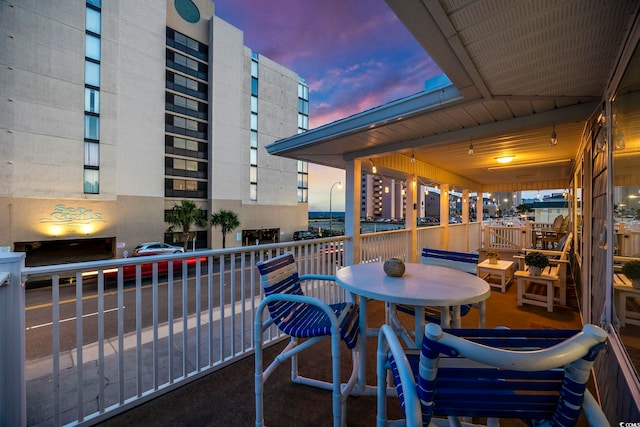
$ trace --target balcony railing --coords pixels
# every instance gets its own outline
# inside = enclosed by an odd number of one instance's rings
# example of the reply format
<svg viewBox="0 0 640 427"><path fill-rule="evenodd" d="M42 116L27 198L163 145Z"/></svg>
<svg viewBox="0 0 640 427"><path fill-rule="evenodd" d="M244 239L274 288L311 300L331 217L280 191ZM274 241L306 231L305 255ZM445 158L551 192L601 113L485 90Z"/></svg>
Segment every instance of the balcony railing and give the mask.
<svg viewBox="0 0 640 427"><path fill-rule="evenodd" d="M332 274L344 261L344 237L221 250L200 251L181 254L26 268L27 286L38 284L37 292L27 292L27 311L26 346L27 350L26 379L27 424L34 425L93 424L252 354L254 347L252 331L255 310L263 294L256 267L258 261L289 251L297 258L299 273ZM311 281L306 293L329 302L344 298L343 289L322 287ZM279 340L280 333L275 328L266 336L265 344Z"/></svg>
<svg viewBox="0 0 640 427"><path fill-rule="evenodd" d="M349 259L347 236L330 238L219 250L207 250L179 254L24 268L24 254L0 253L0 339L3 343L0 355L5 382L0 393L1 416L12 425L21 424L25 413L28 425L92 425L252 354L254 349L252 326L256 308L263 294L256 267L257 262L288 251L296 258L300 274L332 274ZM360 235L359 262L381 261L389 257L418 258L423 246L463 251L474 250L483 247L481 223L419 228L413 244L411 230L400 230ZM337 287L325 287L311 281L306 293L329 302L344 298L344 291ZM283 339L275 328L265 337L265 345Z"/></svg>

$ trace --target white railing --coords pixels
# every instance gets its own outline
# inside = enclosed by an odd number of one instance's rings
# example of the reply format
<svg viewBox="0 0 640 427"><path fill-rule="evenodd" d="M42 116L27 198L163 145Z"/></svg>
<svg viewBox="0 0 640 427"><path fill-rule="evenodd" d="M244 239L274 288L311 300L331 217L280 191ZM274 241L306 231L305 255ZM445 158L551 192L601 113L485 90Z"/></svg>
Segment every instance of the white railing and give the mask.
<svg viewBox="0 0 640 427"><path fill-rule="evenodd" d="M483 246L485 250L491 249L502 250L511 250L520 251L526 248L530 247L531 238L529 237L530 233L527 227L493 226L486 226L484 229L484 237Z"/></svg>
<svg viewBox="0 0 640 427"><path fill-rule="evenodd" d="M252 326L255 309L262 296L256 265L258 261L289 251L296 257L300 274L332 274L344 263L347 237L342 237L220 250L208 250L181 254L24 268L24 254L1 254L0 269L11 273L0 288L0 307L9 307L0 314L1 366L6 381L0 385L0 401L3 419L11 425L20 425L24 420L29 426L92 425L252 354L254 348ZM393 256L409 259L408 252L415 249L418 258L423 246L442 247L446 234L441 226L419 228L416 248L410 248L410 231L399 230L361 235L361 262L380 261ZM325 287L311 281L306 293L332 303L342 298L344 291L334 286ZM283 338L274 327L265 337L265 345ZM4 268L4 259L20 259L8 263L9 268ZM25 302L24 281L28 289Z"/></svg>
<svg viewBox="0 0 640 427"><path fill-rule="evenodd" d="M391 257L397 257L406 261L410 260L407 251L409 247L410 237L410 230L398 230L365 234L361 234L360 247L360 263L373 262L379 262Z"/></svg>
<svg viewBox="0 0 640 427"><path fill-rule="evenodd" d="M27 291L26 366L26 385L27 424L31 426L80 424L91 425L236 361L252 353L254 348L252 329L255 310L263 294L256 268L256 262L289 251L295 255L300 273L332 274L343 263L344 237L221 250L208 250L182 254L25 268L24 273L40 287ZM342 289L309 282L306 293L332 303L344 297ZM265 337L265 344L282 338L274 327Z"/></svg>
<svg viewBox="0 0 640 427"><path fill-rule="evenodd" d="M444 246L444 226L430 226L426 227L418 228L417 233L418 259L420 259L422 248L427 247L437 249L447 249Z"/></svg>

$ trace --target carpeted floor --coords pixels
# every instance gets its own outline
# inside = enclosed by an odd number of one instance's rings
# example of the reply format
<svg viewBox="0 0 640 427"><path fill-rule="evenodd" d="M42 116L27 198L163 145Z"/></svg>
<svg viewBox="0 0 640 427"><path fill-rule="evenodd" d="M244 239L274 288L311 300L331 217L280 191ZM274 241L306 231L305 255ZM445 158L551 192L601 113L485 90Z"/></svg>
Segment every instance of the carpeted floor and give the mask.
<svg viewBox="0 0 640 427"><path fill-rule="evenodd" d="M105 427L134 426L255 426L254 379L254 357L249 357L160 397L114 417L99 425ZM290 383L289 377L290 364L285 363L276 370L265 386L264 404L266 425L275 427L286 426L331 426L331 396L329 391ZM568 307L556 306L553 313L547 313L545 308L530 306L518 307L516 303L516 286L512 283L505 294L495 290L487 301L487 327L506 326L512 328L565 328L578 329L582 326L573 286L568 284ZM376 424L376 397L350 397L347 404L347 425L352 426L372 426ZM330 348L328 341L302 354L300 373L311 373L315 377L330 379ZM367 347L367 382L375 385L375 342L371 341ZM383 304L378 302L371 302L369 311L371 326L380 325L384 320ZM343 345L342 357L343 381L347 379L351 364L350 354ZM478 327L477 315L473 309L463 320L463 327ZM401 413L396 399L389 399L389 417L401 418ZM265 361L270 361L284 344L280 344L265 351ZM519 420L507 420L502 426L524 426Z"/></svg>

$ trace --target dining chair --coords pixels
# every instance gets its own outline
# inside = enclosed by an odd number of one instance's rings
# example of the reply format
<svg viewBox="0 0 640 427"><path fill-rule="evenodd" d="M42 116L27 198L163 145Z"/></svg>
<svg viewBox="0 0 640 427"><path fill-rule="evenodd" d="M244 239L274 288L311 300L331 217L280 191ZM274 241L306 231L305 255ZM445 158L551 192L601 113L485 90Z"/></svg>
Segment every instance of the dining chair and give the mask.
<svg viewBox="0 0 640 427"><path fill-rule="evenodd" d="M346 412L346 399L357 381L358 361L356 349L358 334L359 311L357 304L349 301L332 304L328 304L317 298L304 295L301 282L310 280L317 282L335 281L335 276L309 274L299 276L294 258L288 253L257 263L265 296L257 308L254 326L255 366L256 426L264 426L263 399L264 384L274 369L287 359L291 359L291 382L323 388L332 391L333 423L335 427L344 425ZM331 338L332 381L328 382L298 375L298 354L326 338ZM273 325L290 337L289 343L274 359L263 371L263 355L264 333ZM352 352L352 373L346 385L341 384L340 365L340 343L341 339ZM268 308L268 315L263 312Z"/></svg>
<svg viewBox="0 0 640 427"><path fill-rule="evenodd" d="M457 269L476 276L479 253L458 252L424 247L421 254L421 264L440 266ZM440 308L434 307L425 308L425 321L432 323L440 323ZM415 310L413 306L398 304L396 310L415 316ZM465 316L470 312L471 308L477 306L472 304L465 304L460 307L460 315ZM444 325L443 326L448 327L451 325Z"/></svg>
<svg viewBox="0 0 640 427"><path fill-rule="evenodd" d="M465 421L472 417L487 418L487 425L495 425L500 419L515 418L524 420L527 425L546 426L575 426L582 409L589 425L601 427L609 425L606 417L586 386L593 364L607 337L607 333L597 326L589 324L578 330L522 329L459 329L443 330L438 324L427 324L421 350L404 350L394 331L385 325L380 329L377 355L377 372L378 386L377 413L378 427L388 426L396 422L387 420L387 372L391 373L405 418L406 426L441 425L472 425Z"/></svg>

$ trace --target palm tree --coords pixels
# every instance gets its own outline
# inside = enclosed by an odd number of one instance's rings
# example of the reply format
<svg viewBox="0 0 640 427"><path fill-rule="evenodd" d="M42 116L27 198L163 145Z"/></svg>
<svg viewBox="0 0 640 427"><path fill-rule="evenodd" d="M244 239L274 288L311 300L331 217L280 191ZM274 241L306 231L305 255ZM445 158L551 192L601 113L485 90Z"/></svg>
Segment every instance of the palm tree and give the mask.
<svg viewBox="0 0 640 427"><path fill-rule="evenodd" d="M167 223L171 224L167 231L168 232L173 232L175 227L182 227L182 238L185 251L187 248L191 227L194 223L198 227L205 227L207 224L205 213L202 209L198 208L194 202L187 200L182 200L180 204L175 204L166 219Z"/></svg>
<svg viewBox="0 0 640 427"><path fill-rule="evenodd" d="M222 209L217 212L211 215L210 224L215 227L220 226L222 234L222 248L226 248L226 234L232 231L239 226L240 226L240 222L236 213L232 211Z"/></svg>

